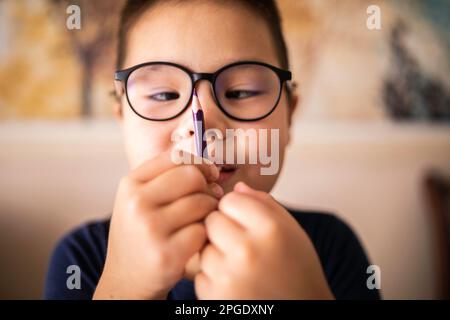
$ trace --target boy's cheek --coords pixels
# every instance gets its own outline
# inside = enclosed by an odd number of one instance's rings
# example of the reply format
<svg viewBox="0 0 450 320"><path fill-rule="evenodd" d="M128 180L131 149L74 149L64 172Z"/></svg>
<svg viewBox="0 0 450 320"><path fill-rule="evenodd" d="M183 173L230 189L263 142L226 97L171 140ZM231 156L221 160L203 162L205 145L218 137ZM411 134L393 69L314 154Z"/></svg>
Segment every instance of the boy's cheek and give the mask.
<svg viewBox="0 0 450 320"><path fill-rule="evenodd" d="M164 147L160 145L152 143L150 138L144 139L141 137L135 139L131 138L125 142L126 146L126 150L127 158L129 163L130 169L134 169L138 167L146 161L153 158L159 154L165 151Z"/></svg>
<svg viewBox="0 0 450 320"><path fill-rule="evenodd" d="M170 126L166 125L165 127L158 123L148 121L140 118L134 114L130 114L129 110L125 115L122 128L126 155L129 163L130 169L136 168L149 159L153 158L171 147L170 134Z"/></svg>
<svg viewBox="0 0 450 320"><path fill-rule="evenodd" d="M253 169L250 173L250 177L249 181L243 181L246 183L252 188L257 190L262 191L269 193L272 189L275 184L277 179L279 175L279 173L278 173L271 175L262 175L260 171L261 167L257 166L259 167Z"/></svg>
<svg viewBox="0 0 450 320"><path fill-rule="evenodd" d="M196 154L195 146L195 142L193 137L188 139L177 139L172 137L172 142L173 146L172 147L173 149L182 151L186 153L195 154Z"/></svg>

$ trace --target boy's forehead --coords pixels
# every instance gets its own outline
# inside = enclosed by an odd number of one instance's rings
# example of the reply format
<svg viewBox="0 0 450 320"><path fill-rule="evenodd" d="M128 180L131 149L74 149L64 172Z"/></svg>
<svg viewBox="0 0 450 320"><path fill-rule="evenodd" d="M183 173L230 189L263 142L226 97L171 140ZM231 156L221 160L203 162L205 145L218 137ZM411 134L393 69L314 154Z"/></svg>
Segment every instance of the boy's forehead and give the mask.
<svg viewBox="0 0 450 320"><path fill-rule="evenodd" d="M188 4L178 5L160 5L145 12L135 24L128 34L127 53L125 63L126 67L149 61L169 61L178 63L198 72L212 72L226 64L241 60L256 60L278 65L276 50L267 25L260 17L247 10L210 3L202 2L201 5Z"/></svg>

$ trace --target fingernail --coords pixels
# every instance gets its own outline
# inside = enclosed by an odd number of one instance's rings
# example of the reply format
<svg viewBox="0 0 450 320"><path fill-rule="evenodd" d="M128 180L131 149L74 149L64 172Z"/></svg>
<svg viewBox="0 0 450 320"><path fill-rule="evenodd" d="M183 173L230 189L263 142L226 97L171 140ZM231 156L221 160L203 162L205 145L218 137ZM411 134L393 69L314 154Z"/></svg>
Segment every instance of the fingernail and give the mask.
<svg viewBox="0 0 450 320"><path fill-rule="evenodd" d="M214 194L215 196L219 198L223 196L224 192L221 186L215 183L212 183L210 186L210 188Z"/></svg>
<svg viewBox="0 0 450 320"><path fill-rule="evenodd" d="M204 162L205 163L209 165L213 165L215 163L213 162L207 158L202 158Z"/></svg>
<svg viewBox="0 0 450 320"><path fill-rule="evenodd" d="M216 165L214 165L214 164L210 166L213 180L217 180L219 178L220 174L220 173Z"/></svg>
<svg viewBox="0 0 450 320"><path fill-rule="evenodd" d="M241 181L240 181L235 184L234 189L236 191L240 191L251 190L251 189L245 182Z"/></svg>

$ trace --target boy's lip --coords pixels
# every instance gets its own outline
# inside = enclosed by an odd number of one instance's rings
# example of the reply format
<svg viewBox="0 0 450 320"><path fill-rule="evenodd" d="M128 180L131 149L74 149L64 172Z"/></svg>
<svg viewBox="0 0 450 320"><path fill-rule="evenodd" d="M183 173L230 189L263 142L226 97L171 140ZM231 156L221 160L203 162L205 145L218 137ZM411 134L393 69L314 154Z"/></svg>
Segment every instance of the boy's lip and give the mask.
<svg viewBox="0 0 450 320"><path fill-rule="evenodd" d="M219 172L226 171L232 171L236 169L237 167L236 165L228 164L215 164L216 166L219 170Z"/></svg>
<svg viewBox="0 0 450 320"><path fill-rule="evenodd" d="M235 173L237 170L237 166L233 165L224 164L222 165L216 164L216 165L219 170L220 175L219 176L218 181L219 183L224 182L231 178Z"/></svg>

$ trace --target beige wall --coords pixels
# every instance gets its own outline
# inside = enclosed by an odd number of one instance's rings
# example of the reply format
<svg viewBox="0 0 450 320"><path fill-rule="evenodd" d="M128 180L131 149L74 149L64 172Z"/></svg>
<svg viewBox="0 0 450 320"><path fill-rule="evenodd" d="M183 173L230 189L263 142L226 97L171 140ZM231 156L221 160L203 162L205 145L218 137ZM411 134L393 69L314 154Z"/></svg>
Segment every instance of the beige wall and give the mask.
<svg viewBox="0 0 450 320"><path fill-rule="evenodd" d="M299 122L294 130L294 137L282 176L274 191L275 195L286 203L301 208L316 208L334 211L351 224L360 236L373 262L381 267L384 298L433 298L433 289L431 228L420 187L421 180L426 169L435 166L450 175L450 128L418 125L396 126L384 123L360 124L344 123L314 124ZM104 217L111 211L116 185L120 176L128 171L122 148L119 128L113 122L89 123L0 123L0 298L37 298L41 297L45 271L50 253L56 241L71 228L89 219Z"/></svg>

